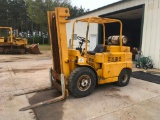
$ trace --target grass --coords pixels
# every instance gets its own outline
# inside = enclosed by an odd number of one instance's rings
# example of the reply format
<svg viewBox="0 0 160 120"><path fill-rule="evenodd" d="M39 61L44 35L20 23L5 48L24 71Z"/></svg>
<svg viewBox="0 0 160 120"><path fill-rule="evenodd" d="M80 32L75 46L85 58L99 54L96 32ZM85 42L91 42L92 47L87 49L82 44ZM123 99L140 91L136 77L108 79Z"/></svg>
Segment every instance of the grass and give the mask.
<svg viewBox="0 0 160 120"><path fill-rule="evenodd" d="M50 51L51 49L50 45L48 44L39 44L39 46L38 46L41 52L42 51ZM30 45L27 45L28 48Z"/></svg>
<svg viewBox="0 0 160 120"><path fill-rule="evenodd" d="M47 44L41 44L43 45L39 45L40 52L41 51L47 51L51 50L51 46Z"/></svg>

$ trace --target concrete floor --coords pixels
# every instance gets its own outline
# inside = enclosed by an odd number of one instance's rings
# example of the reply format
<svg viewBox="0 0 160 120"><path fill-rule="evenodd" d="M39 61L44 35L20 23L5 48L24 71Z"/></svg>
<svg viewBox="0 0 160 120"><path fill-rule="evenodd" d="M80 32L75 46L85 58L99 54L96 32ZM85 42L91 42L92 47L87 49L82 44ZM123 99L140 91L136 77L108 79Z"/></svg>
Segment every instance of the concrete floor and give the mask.
<svg viewBox="0 0 160 120"><path fill-rule="evenodd" d="M75 98L72 96L68 96L67 100L52 104L30 110L24 111L19 111L20 108L27 106L31 104L50 99L61 94L55 90L50 90L24 95L18 96L14 96L14 94L21 93L37 89L41 89L50 86L48 70L51 66L51 59L50 54L47 52L40 55L1 55L0 62L0 120L31 120L35 119L42 120L95 120L133 120L159 120L160 116L160 85L133 78L131 78L129 85L125 87L118 87L114 84L109 84L97 86L93 93L89 96L84 98Z"/></svg>

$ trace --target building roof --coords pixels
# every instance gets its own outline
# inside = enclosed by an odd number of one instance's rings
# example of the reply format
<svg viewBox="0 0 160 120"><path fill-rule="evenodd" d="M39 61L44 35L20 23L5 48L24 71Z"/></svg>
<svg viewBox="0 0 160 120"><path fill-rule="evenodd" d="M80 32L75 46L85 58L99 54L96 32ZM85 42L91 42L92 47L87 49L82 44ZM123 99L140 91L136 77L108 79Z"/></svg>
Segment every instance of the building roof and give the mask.
<svg viewBox="0 0 160 120"><path fill-rule="evenodd" d="M127 1L131 1L129 0L120 0L120 1L110 4L104 6L93 10L85 13L81 15L78 15L73 17L69 17L68 19L72 19L85 15L98 11L103 9L109 7L122 3Z"/></svg>

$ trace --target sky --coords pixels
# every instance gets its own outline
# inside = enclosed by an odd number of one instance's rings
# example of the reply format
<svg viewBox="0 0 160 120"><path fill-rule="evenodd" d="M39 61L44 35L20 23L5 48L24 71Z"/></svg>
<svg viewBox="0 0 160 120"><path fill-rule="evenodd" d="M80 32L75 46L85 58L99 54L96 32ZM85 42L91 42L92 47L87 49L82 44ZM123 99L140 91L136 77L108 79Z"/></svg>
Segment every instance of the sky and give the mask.
<svg viewBox="0 0 160 120"><path fill-rule="evenodd" d="M119 1L121 0L71 0L71 4L74 5L78 7L82 6L83 8L93 10L106 5Z"/></svg>

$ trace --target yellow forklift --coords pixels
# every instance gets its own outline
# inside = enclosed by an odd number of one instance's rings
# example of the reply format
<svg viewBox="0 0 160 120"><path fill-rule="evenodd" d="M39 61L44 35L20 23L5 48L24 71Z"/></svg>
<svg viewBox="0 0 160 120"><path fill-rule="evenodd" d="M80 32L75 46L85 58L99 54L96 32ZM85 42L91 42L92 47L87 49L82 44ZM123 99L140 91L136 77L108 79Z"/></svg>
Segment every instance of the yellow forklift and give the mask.
<svg viewBox="0 0 160 120"><path fill-rule="evenodd" d="M55 11L48 11L48 24L49 32L51 47L52 54L53 60L52 58L53 65L50 71L50 80L53 87L62 92L62 95L56 98L32 105L21 109L21 110L25 110L43 105L48 104L62 100L66 98L70 94L76 97L83 97L87 96L92 93L97 83L98 84L103 84L115 82L121 87L126 86L129 82L132 70L132 54L130 51L130 47L124 46L122 45L127 41L125 37L122 36L122 23L120 20L114 19L95 17L84 18L77 20L73 23L72 38L72 45L70 49L68 48L67 44L66 27L66 23L71 22L65 18L70 16L68 8L63 8L57 7L59 8L55 8ZM93 51L88 51L88 35L89 31L90 23L95 23L103 25L103 43L97 45ZM74 49L74 30L76 22L83 22L87 23L86 38L80 37L78 38L82 40L86 39L85 46L84 50ZM105 24L108 23L115 23L115 22L120 24L120 34L117 36L108 37L107 41L110 43L106 45L106 40L105 35L106 33Z"/></svg>

